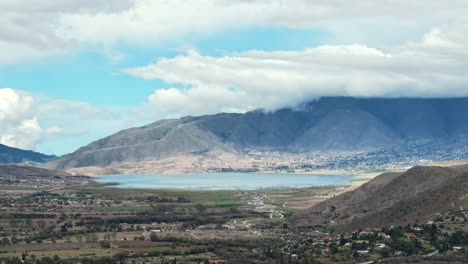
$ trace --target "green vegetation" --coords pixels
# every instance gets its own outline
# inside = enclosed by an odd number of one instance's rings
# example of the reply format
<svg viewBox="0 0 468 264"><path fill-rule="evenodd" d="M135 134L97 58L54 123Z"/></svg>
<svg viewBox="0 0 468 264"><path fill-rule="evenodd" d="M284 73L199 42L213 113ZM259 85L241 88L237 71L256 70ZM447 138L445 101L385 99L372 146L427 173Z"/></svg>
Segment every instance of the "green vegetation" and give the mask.
<svg viewBox="0 0 468 264"><path fill-rule="evenodd" d="M111 206L107 207L101 207L95 209L98 211L147 211L152 209L152 207L150 206Z"/></svg>
<svg viewBox="0 0 468 264"><path fill-rule="evenodd" d="M449 258L460 261L466 256L464 248L468 248L468 234L465 227L466 213L462 211L454 211L444 215L439 215L433 224L423 224L383 229L372 229L340 234L332 234L341 226L337 223L325 223L321 226L297 229L291 221L302 209L344 190L345 186L336 186L294 189L269 189L253 191L202 191L119 189L96 183L85 185L75 185L60 190L23 192L3 195L0 200L0 207L5 209L0 215L0 263L24 263L28 264L47 263L189 263L205 263L209 260L224 260L230 263L257 263L262 264L277 263L292 264L315 263L358 263L376 260L390 261L394 258L420 257L436 252L438 258Z"/></svg>

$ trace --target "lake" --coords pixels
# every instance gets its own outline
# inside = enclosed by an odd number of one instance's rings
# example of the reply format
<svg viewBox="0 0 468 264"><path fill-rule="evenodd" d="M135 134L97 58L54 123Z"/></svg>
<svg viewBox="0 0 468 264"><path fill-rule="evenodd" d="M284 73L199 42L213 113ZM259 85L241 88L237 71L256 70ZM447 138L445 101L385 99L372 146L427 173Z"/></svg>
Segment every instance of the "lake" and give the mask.
<svg viewBox="0 0 468 264"><path fill-rule="evenodd" d="M153 174L115 175L99 176L95 181L106 183L119 183L114 187L121 188L172 189L216 190L251 190L271 188L299 188L317 186L344 185L348 184L357 177L353 175L327 175L305 174L253 173L187 173L183 174Z"/></svg>

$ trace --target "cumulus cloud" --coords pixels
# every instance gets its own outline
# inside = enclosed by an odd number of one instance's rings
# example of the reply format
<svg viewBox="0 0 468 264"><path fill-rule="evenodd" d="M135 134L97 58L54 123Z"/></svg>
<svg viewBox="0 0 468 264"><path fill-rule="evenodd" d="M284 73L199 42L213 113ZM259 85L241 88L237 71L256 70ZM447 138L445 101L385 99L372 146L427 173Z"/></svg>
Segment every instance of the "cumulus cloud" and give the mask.
<svg viewBox="0 0 468 264"><path fill-rule="evenodd" d="M2 88L0 91L0 143L6 145L23 149L34 149L40 143L61 136L83 134L83 127L88 127L87 124L94 124L89 127L95 127L99 122L112 120L121 120L120 114L108 109L94 106L87 103L52 98L40 95L33 94L9 88Z"/></svg>
<svg viewBox="0 0 468 264"><path fill-rule="evenodd" d="M268 52L255 50L221 57L203 56L196 52L191 52L171 58L162 58L153 64L142 67L126 69L127 74L146 79L158 79L170 84L181 84L190 88L179 90L173 88L157 90L149 98L149 102L159 111L166 114L203 114L227 110L248 111L256 108L275 109L285 106L290 106L311 98L322 96L382 96L389 97L410 96L429 97L452 96L468 96L468 39L464 33L468 32L468 26L464 24L455 27L437 28L428 33L419 41L396 48L393 52L386 52L363 45L333 45L321 46L299 51L276 51Z"/></svg>
<svg viewBox="0 0 468 264"><path fill-rule="evenodd" d="M44 139L55 135L61 132L60 128L55 126L47 128L44 128L39 125L38 119L34 112L34 101L33 97L23 93L21 93L9 88L0 89L0 143L10 146L26 149L33 149L38 142Z"/></svg>

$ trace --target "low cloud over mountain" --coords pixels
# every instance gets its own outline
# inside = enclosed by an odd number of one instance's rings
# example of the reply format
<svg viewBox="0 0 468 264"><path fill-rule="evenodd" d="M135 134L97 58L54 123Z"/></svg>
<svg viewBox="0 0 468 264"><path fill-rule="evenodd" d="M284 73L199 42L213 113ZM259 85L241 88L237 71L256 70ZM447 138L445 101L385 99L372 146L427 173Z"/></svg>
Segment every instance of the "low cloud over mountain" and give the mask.
<svg viewBox="0 0 468 264"><path fill-rule="evenodd" d="M129 164L126 169L140 167L138 163L163 160L173 157L202 156L208 160L215 159L222 153L230 153L233 157L217 165L225 167L236 166L236 157L246 151L272 151L295 154L312 152L327 153L345 153L374 151L406 147L413 150L409 154L424 159L431 160L433 154L438 153L438 149L433 149L433 145L446 146L447 151L463 151L458 144L466 144L468 137L468 99L386 99L380 98L360 99L345 97L329 97L308 103L300 110L284 109L273 112L254 111L243 114L220 114L159 121L142 127L127 129L94 142L54 161L51 166L58 169L93 166L113 166ZM402 155L401 151L395 151L385 158L396 159ZM157 171L161 168L149 166L146 172ZM174 161L168 161L163 166L178 166ZM417 153L416 146L422 142L424 146L417 149L422 153ZM257 157L270 154L264 153ZM468 153L458 153L463 156Z"/></svg>
<svg viewBox="0 0 468 264"><path fill-rule="evenodd" d="M220 57L205 56L193 51L171 58L161 58L155 63L143 67L126 69L126 73L146 79L158 79L167 83L188 86L186 89L169 88L156 90L149 98L149 104L153 106L156 112L165 115L211 114L222 111L233 112L243 112L259 108L274 110L284 107L290 107L311 99L324 96L387 97L459 97L468 95L468 77L463 73L468 71L468 38L462 32L468 32L468 24L434 29L417 42L407 44L389 51L385 51L363 45L329 45L316 47L300 51L251 51L230 54Z"/></svg>

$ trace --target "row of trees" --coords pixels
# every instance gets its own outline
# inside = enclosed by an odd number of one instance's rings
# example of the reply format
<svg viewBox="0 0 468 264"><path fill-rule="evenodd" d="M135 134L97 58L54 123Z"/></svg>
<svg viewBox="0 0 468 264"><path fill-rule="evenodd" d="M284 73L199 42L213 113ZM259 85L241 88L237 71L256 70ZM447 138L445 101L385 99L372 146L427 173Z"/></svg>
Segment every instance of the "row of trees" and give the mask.
<svg viewBox="0 0 468 264"><path fill-rule="evenodd" d="M10 219L8 222L11 227L26 227L33 228L34 226L33 220L31 218L27 218L25 219ZM42 229L47 225L45 221L44 220L40 220L35 222L36 226Z"/></svg>

